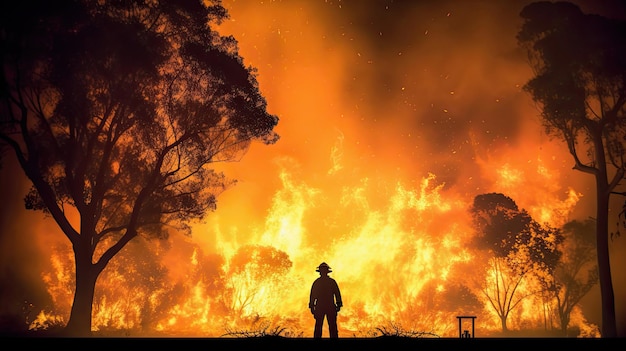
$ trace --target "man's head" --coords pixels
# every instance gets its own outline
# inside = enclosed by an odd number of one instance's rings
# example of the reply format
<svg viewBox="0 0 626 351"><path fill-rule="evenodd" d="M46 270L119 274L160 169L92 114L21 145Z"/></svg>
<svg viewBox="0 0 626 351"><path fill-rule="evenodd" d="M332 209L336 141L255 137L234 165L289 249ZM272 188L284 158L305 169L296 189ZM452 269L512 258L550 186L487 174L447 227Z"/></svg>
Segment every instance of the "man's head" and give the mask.
<svg viewBox="0 0 626 351"><path fill-rule="evenodd" d="M323 262L317 267L316 271L322 273L328 273L332 272L331 268L329 267L327 263Z"/></svg>

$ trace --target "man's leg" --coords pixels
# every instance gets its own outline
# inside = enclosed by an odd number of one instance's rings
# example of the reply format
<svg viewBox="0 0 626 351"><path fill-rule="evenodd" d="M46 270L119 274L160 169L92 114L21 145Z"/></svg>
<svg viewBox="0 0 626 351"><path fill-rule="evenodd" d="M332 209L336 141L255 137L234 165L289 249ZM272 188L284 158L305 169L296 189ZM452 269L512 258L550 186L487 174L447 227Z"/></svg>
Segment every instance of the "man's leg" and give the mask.
<svg viewBox="0 0 626 351"><path fill-rule="evenodd" d="M321 338L322 334L322 329L324 318L324 314L322 313L317 313L314 315L315 319L314 338Z"/></svg>
<svg viewBox="0 0 626 351"><path fill-rule="evenodd" d="M329 330L329 334L330 338L338 338L337 316L337 312L332 313L332 312L327 314L327 318Z"/></svg>

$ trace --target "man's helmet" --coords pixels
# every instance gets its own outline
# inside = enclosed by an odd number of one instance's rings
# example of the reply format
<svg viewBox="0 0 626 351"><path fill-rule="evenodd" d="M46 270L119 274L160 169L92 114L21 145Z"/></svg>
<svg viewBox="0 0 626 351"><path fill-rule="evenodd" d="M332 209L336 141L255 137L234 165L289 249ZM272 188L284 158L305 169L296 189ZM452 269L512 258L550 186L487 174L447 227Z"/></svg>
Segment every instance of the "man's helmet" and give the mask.
<svg viewBox="0 0 626 351"><path fill-rule="evenodd" d="M332 272L331 268L329 267L327 263L323 262L317 267L316 272L324 271L328 272Z"/></svg>

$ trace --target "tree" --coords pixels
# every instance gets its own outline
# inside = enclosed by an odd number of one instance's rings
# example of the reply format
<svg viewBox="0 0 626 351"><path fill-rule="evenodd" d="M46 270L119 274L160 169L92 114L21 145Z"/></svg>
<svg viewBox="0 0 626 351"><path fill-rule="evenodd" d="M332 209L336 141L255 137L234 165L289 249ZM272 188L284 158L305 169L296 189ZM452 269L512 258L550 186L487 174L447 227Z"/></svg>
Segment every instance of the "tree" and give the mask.
<svg viewBox="0 0 626 351"><path fill-rule="evenodd" d="M557 137L565 141L574 161L574 169L592 175L596 185L596 243L602 306L602 336L607 337L617 337L613 288L609 255L609 230L608 223L610 194L620 194L615 190L626 175L626 159L624 155L626 139L626 35L626 22L582 13L576 5L565 2L554 3L542 1L527 5L520 13L524 23L517 35L519 45L527 50L530 63L535 75L524 87L541 106L541 116L548 135Z"/></svg>
<svg viewBox="0 0 626 351"><path fill-rule="evenodd" d="M500 193L489 193L475 196L470 212L476 231L476 235L473 240L473 246L488 252L487 274L486 279L482 292L498 315L500 319L503 333L508 331L507 320L509 315L523 300L540 292L534 289L521 289L527 281L533 278L541 281L552 272L560 257L560 253L557 249L557 245L562 241L562 234L557 230L548 226L543 226L533 220L526 210L519 208L513 199Z"/></svg>
<svg viewBox="0 0 626 351"><path fill-rule="evenodd" d="M252 245L245 245L240 247L231 259L227 275L229 278L230 292L231 296L225 299L229 301L230 308L235 313L237 318L241 318L246 310L259 298L261 291L265 291L267 295L279 300L283 292L281 287L285 275L291 268L293 264L286 253L270 246Z"/></svg>
<svg viewBox="0 0 626 351"><path fill-rule="evenodd" d="M211 27L229 16L219 0L208 3L203 1L106 1L67 0L57 1L30 0L17 3L2 3L0 20L2 75L0 90L0 148L11 151L33 186L24 199L27 209L43 211L54 219L71 244L74 253L76 289L66 330L70 335L90 335L92 306L96 281L109 262L135 237L166 238L170 230L178 230L190 235L192 223L216 208L216 196L236 182L211 168L212 163L238 161L255 141L270 145L279 139L274 130L279 118L267 112L266 102L259 90L255 69L244 65L233 37L220 35Z"/></svg>
<svg viewBox="0 0 626 351"><path fill-rule="evenodd" d="M547 290L557 303L556 309L558 316L562 333L566 336L572 310L598 281L597 261L595 255L596 251L594 239L595 223L590 219L583 222L575 220L565 224L563 228L566 240L561 244L563 255L554 272L552 281L550 281Z"/></svg>

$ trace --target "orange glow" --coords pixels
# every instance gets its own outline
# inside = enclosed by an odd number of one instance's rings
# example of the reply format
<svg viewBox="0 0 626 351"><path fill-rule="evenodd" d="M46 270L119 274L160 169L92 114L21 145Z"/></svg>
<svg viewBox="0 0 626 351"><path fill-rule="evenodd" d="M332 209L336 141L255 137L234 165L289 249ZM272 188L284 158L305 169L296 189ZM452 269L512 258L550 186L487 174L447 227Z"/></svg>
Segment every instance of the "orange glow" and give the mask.
<svg viewBox="0 0 626 351"><path fill-rule="evenodd" d="M476 315L476 336L500 336L500 321L482 293L485 282L498 278L480 265L489 259L468 246L474 234L468 210L476 195L497 191L511 197L537 221L557 227L575 218L586 218L594 213L592 179L571 169L573 162L564 144L545 137L530 97L520 90L532 73L515 47L516 16L521 8L495 7L496 14L468 7L463 1L445 6L430 4L407 8L406 18L418 18L417 23L399 18L394 34L387 25L376 30L376 23L356 23L368 16L344 17L345 11L361 11L340 1L223 1L232 18L218 29L235 37L247 65L258 67L261 92L267 97L269 112L280 117L276 132L282 136L275 146L253 145L240 162L216 165L217 169L239 182L219 196L217 210L195 226L191 238L175 233L164 243L131 242L97 279L92 328L105 334L127 329L129 335L220 336L233 332L278 327L286 328L285 335L312 337L314 321L307 307L311 283L317 276L315 269L323 260L331 266L345 302L338 318L339 337L374 336L377 327L401 326L405 330L425 331L443 337L459 337L457 315ZM41 276L53 306L34 306L39 310L30 327L37 330L68 320L72 301L73 257L68 242L41 251L50 257ZM538 296L524 300L506 322L510 330L541 330L559 327L556 320L546 327L547 303ZM579 327L584 336L598 336L597 312L576 307L569 325ZM35 230L38 238L58 230L49 218ZM239 251L250 246L258 250L244 262L235 260ZM469 304L460 294L465 286L477 297L478 304ZM520 295L537 288L530 279L519 286ZM274 251L285 253L291 265L279 265ZM390 41L368 40L369 30Z"/></svg>

